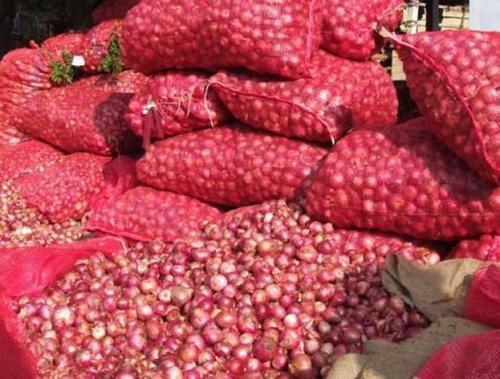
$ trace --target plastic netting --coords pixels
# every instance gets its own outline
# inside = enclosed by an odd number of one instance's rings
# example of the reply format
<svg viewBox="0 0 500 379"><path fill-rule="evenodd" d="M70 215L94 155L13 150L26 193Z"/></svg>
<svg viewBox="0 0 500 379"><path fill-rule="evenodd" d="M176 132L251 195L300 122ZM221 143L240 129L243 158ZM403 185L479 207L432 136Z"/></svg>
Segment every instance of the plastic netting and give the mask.
<svg viewBox="0 0 500 379"><path fill-rule="evenodd" d="M353 227L374 229L399 233L419 238L438 240L451 240L491 233L498 233L500 229L500 191L493 184L483 180L435 138L421 118L392 128L382 127L366 128L354 131L339 142L324 162L307 193L306 209L310 215L328 221L340 227Z"/></svg>
<svg viewBox="0 0 500 379"><path fill-rule="evenodd" d="M98 211L94 212L86 224L86 230L97 231L145 242L156 240L171 242L179 238L187 237L200 231L202 221L215 222L221 217L220 211L209 205L183 195L163 191L159 191L145 187L137 187L125 193L115 201L109 203Z"/></svg>
<svg viewBox="0 0 500 379"><path fill-rule="evenodd" d="M398 101L395 88L390 77L382 66L374 62L353 62L319 51L312 60L312 77L293 81L278 80L274 77L253 75L249 73L221 72L211 78L212 85L223 102L239 120L252 126L290 137L297 137L315 141L327 142L342 137L351 127L373 125L391 125L397 121Z"/></svg>
<svg viewBox="0 0 500 379"><path fill-rule="evenodd" d="M296 78L308 75L311 55L318 49L320 41L321 11L322 1L310 0L277 1L259 0L240 2L225 0L198 1L186 0L143 0L128 12L123 24L123 55L126 63L138 71L153 72L168 68L198 68L211 69L235 67L241 67L264 73L271 73L286 77Z"/></svg>
<svg viewBox="0 0 500 379"><path fill-rule="evenodd" d="M306 182L315 171L321 160L328 153L326 149L306 143L247 129L236 124L230 126L218 127L176 136L152 145L145 157L138 161L138 176L141 181L156 188L183 194L202 200L223 205L236 206L247 205L273 199L293 199L300 195Z"/></svg>
<svg viewBox="0 0 500 379"><path fill-rule="evenodd" d="M498 99L498 88L500 84L500 32L483 32L466 30L421 33L393 39L404 66L411 95L422 115L426 117L436 136L453 151L462 158L483 177L500 185L500 105Z"/></svg>

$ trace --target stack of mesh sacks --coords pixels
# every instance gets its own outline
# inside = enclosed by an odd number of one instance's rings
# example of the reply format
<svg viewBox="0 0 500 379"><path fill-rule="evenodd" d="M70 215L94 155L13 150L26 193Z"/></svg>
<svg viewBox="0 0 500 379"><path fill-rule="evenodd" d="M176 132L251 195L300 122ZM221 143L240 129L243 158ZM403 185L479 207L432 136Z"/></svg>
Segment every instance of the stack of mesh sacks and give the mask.
<svg viewBox="0 0 500 379"><path fill-rule="evenodd" d="M383 125L394 125L397 119L398 100L391 78L381 65L371 60L384 44L373 28L376 23L395 30L401 18L401 1L377 1L377 6L361 9L352 1L322 3L315 0L280 2L255 1L238 4L228 2L142 1L128 12L121 25L121 54L125 66L149 76L146 87L131 99L127 116L130 129L142 138L145 154L137 163L138 178L144 185L123 196L123 201L93 214L86 226L90 229L122 236L130 234L143 239L166 238L164 217L158 224L159 215L148 217L155 213L164 215L165 211L153 203L160 202L175 210L173 203L183 204L182 195L210 204L213 210L251 205L274 199L301 202L319 167L333 145L353 129ZM358 12L361 20L345 38L335 33L346 21L339 8L347 13ZM195 13L197 22L191 22Z"/></svg>
<svg viewBox="0 0 500 379"><path fill-rule="evenodd" d="M384 44L372 28L375 23L394 29L401 17L400 2L380 0L376 7L363 9L351 2L323 4L313 0L278 3L259 1L236 5L229 2L197 2L194 9L191 1L140 1L119 2L110 0L102 3L92 15L98 24L89 30L69 32L49 39L42 44L13 52L0 63L5 97L0 97L0 111L5 113L5 140L38 139L67 154L87 153L95 155L141 157L141 147L147 152L137 163L138 175L142 185L125 194L119 201L91 214L85 229L146 240L161 238L170 240L187 234L203 220L214 220L226 207L238 207L275 199L301 200L328 149L353 128L395 124L398 104L395 88L384 68L370 59ZM344 38L337 32L346 26L342 11L359 14L361 21ZM195 26L190 21L194 11L200 22ZM130 222L125 215L140 214ZM142 217L155 210L155 217ZM164 228L179 229L174 234ZM75 69L74 62L84 66Z"/></svg>

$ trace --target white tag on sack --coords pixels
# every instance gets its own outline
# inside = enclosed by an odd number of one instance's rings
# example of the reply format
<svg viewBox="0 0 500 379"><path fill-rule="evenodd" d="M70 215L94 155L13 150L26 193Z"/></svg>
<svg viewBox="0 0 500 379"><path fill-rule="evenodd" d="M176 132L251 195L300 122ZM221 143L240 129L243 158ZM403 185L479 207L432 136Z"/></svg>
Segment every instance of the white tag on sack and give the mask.
<svg viewBox="0 0 500 379"><path fill-rule="evenodd" d="M83 56L79 55L75 55L73 58L72 62L72 66L78 67L82 67L85 66L85 60Z"/></svg>

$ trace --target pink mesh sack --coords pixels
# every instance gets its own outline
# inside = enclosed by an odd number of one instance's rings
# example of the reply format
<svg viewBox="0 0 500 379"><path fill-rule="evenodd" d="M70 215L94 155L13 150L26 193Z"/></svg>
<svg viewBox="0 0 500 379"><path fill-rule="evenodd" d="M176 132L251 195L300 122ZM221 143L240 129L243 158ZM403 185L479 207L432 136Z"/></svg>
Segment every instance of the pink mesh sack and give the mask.
<svg viewBox="0 0 500 379"><path fill-rule="evenodd" d="M41 52L45 59L61 59L61 53L65 52L71 55L79 55L83 53L84 46L85 34L80 32L68 32L51 37L45 40L41 45Z"/></svg>
<svg viewBox="0 0 500 379"><path fill-rule="evenodd" d="M425 116L436 136L454 152L463 159L484 178L500 184L500 104L498 90L500 83L500 32L485 32L461 30L419 34L392 38L403 62L411 95L418 107L421 114Z"/></svg>
<svg viewBox="0 0 500 379"><path fill-rule="evenodd" d="M219 127L181 135L159 142L151 146L145 157L140 160L137 165L139 179L148 185L160 189L183 194L205 201L224 205L235 206L247 205L277 198L293 199L302 193L302 188L327 152L326 148L246 129L236 124L231 126Z"/></svg>
<svg viewBox="0 0 500 379"><path fill-rule="evenodd" d="M403 19L403 0L325 0L323 11L324 20L322 34L322 48L338 56L350 59L363 61L368 60L375 54L380 51L385 43L375 30L377 26L382 26L391 31L395 31Z"/></svg>
<svg viewBox="0 0 500 379"><path fill-rule="evenodd" d="M2 129L12 127L13 125L10 120L16 109L24 105L28 97L39 90L49 89L53 86L50 77L50 68L42 59L36 49L23 48L12 51L6 54L0 62L0 119L3 125Z"/></svg>
<svg viewBox="0 0 500 379"><path fill-rule="evenodd" d="M103 22L89 30L85 35L83 56L85 61L84 72L89 73L109 72L118 73L124 68L119 52L119 43L122 33L121 20L111 20ZM116 56L110 57L110 44L115 43L115 52ZM110 59L115 59L115 62L111 62ZM112 66L114 64L119 66Z"/></svg>
<svg viewBox="0 0 500 379"><path fill-rule="evenodd" d="M157 75L150 79L146 90L141 93L135 95L130 103L127 117L131 129L138 135L143 136L147 145L151 138L156 139L163 139L169 136L185 133L194 130L217 125L229 118L227 111L214 92L207 92L208 74L200 71L173 71Z"/></svg>
<svg viewBox="0 0 500 379"><path fill-rule="evenodd" d="M225 0L198 1L184 0L144 0L130 10L124 20L122 46L125 63L134 69L144 72L154 72L168 68L193 68L216 69L234 67L241 67L264 73L269 73L291 78L303 77L309 74L310 57L318 48L320 42L321 10L322 1L310 0L270 1L266 0L242 1L237 2Z"/></svg>
<svg viewBox="0 0 500 379"><path fill-rule="evenodd" d="M390 77L382 66L374 62L358 63L333 56L319 51L312 60L312 78L301 79L294 81L278 81L275 77L254 75L249 73L221 72L211 78L211 82L220 98L232 113L241 121L255 127L290 137L297 137L309 140L326 142L340 138L353 126L380 125L394 124L397 120L398 102L395 89Z"/></svg>
<svg viewBox="0 0 500 379"><path fill-rule="evenodd" d="M113 163L111 158L84 153L80 153L63 157L42 169L23 174L13 180L13 184L25 201L36 209L53 223L62 223L69 220L79 220L90 210L99 208L135 185L135 162L128 158L121 157Z"/></svg>
<svg viewBox="0 0 500 379"><path fill-rule="evenodd" d="M311 216L328 221L339 227L352 227L374 229L399 233L419 238L439 240L450 240L500 232L500 190L471 171L464 163L435 139L422 118L392 128L366 128L355 131L340 141L323 163L306 195L306 209Z"/></svg>
<svg viewBox="0 0 500 379"><path fill-rule="evenodd" d="M63 154L50 146L35 140L32 140L24 142L10 145L4 147L0 147L0 184L17 176L25 172L47 164L62 157Z"/></svg>
<svg viewBox="0 0 500 379"><path fill-rule="evenodd" d="M456 338L447 343L434 353L430 360L428 360L415 377L417 379L431 379L442 378L465 379L475 378L476 379L492 379L500 377L500 366L498 363L500 360L500 329L488 332Z"/></svg>
<svg viewBox="0 0 500 379"><path fill-rule="evenodd" d="M55 74L56 68L61 69L61 65L65 63L64 53L68 53L67 60L72 55L81 52L83 35L79 33L67 33L45 40L41 48L33 42L31 48L16 49L6 54L0 62L0 117L2 129L14 127L11 121L17 109L24 106L29 97L40 90L46 90L61 83L65 80L70 80L70 75L66 76L59 74Z"/></svg>
<svg viewBox="0 0 500 379"><path fill-rule="evenodd" d="M148 78L144 75L130 70L125 70L115 75L109 74L94 75L80 79L72 84L72 86L80 86L84 88L90 86L102 91L112 92L116 93L133 94L138 93L145 90Z"/></svg>
<svg viewBox="0 0 500 379"><path fill-rule="evenodd" d="M136 151L140 147L140 142L128 128L127 122L125 117L132 94L113 93L99 89L90 83L89 85L78 84L55 88L47 91L41 91L31 97L25 107L17 112L15 125L18 129L34 137L42 140L68 153L83 152L104 155L124 154Z"/></svg>
<svg viewBox="0 0 500 379"><path fill-rule="evenodd" d="M93 19L96 23L100 23L107 20L123 18L130 9L134 6L139 3L140 0L105 0L93 11L92 16Z"/></svg>
<svg viewBox="0 0 500 379"><path fill-rule="evenodd" d="M466 297L465 308L465 317L467 318L495 328L500 328L500 265L493 264L479 270L474 273L470 287Z"/></svg>
<svg viewBox="0 0 500 379"><path fill-rule="evenodd" d="M449 258L453 259L464 258L469 258L487 261L500 262L500 235L486 235L476 240L461 240L451 254Z"/></svg>
<svg viewBox="0 0 500 379"><path fill-rule="evenodd" d="M77 261L99 253L109 256L126 253L126 247L125 242L117 238L107 237L98 239L93 239L58 247L43 248L39 247L20 249L0 249L0 365L2 365L2 371L0 375L1 379L33 379L37 377L36 360L30 350L21 326L11 304L11 300L25 295L30 296L38 294L70 270Z"/></svg>
<svg viewBox="0 0 500 379"><path fill-rule="evenodd" d="M144 242L156 240L162 240L166 242L171 242L179 238L187 237L201 230L200 226L203 221L214 222L221 217L220 211L213 207L199 201L186 196L152 189L147 187L137 187L126 192L114 202L110 203L91 215L85 226L86 230L102 232Z"/></svg>

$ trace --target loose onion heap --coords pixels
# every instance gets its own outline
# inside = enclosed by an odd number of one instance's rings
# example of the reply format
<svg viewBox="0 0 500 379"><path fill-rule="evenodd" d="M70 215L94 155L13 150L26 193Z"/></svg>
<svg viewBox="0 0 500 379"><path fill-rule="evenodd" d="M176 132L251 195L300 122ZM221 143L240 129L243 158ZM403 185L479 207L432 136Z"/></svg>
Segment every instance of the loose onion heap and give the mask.
<svg viewBox="0 0 500 379"><path fill-rule="evenodd" d="M30 206L22 197L11 181L3 183L0 187L0 248L7 248L56 245L63 244L75 241L83 235L82 227L80 222L71 220L63 223L52 223L34 207Z"/></svg>
<svg viewBox="0 0 500 379"><path fill-rule="evenodd" d="M56 282L39 297L17 299L14 307L26 330L26 340L38 360L38 372L42 377L75 378L83 371L104 378L219 378L314 378L325 374L335 357L345 353L362 351L363 341L377 337L397 342L414 335L428 324L422 315L406 306L400 297L390 295L382 286L379 270L390 250L387 244L364 250L336 251L341 233L328 224L312 221L297 207L279 201L268 203L246 212L234 213L224 225L206 224L202 239L181 241L168 245L157 242L132 244L126 256L106 257L100 254L79 262L66 276ZM440 258L430 250L413 248L402 254L419 262L433 264ZM370 234L363 233L368 237L358 245L370 245Z"/></svg>

